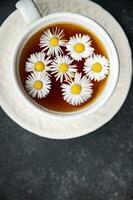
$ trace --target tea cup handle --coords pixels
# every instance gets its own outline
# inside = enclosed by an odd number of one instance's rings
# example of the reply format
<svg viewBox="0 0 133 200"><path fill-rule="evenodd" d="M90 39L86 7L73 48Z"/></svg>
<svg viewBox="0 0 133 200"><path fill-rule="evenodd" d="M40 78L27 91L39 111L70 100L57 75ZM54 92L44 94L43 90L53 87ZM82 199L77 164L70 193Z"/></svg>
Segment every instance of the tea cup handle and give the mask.
<svg viewBox="0 0 133 200"><path fill-rule="evenodd" d="M32 23L36 21L42 17L36 5L33 1L34 0L20 0L16 3L16 7L20 12L26 22L30 24L31 23Z"/></svg>

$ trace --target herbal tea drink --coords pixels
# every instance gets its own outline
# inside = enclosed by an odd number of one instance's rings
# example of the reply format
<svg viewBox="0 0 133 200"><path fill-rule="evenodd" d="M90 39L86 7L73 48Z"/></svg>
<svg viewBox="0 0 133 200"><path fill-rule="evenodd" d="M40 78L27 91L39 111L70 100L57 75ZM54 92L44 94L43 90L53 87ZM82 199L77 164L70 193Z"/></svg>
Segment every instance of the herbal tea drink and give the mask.
<svg viewBox="0 0 133 200"><path fill-rule="evenodd" d="M72 112L80 110L92 104L102 92L106 84L109 72L109 62L107 53L103 45L98 37L93 33L89 30L81 26L75 24L65 23L58 24L56 23L43 28L32 36L25 45L21 53L19 63L19 73L20 79L25 90L32 100L33 101L43 108L46 108L52 111L65 112Z"/></svg>

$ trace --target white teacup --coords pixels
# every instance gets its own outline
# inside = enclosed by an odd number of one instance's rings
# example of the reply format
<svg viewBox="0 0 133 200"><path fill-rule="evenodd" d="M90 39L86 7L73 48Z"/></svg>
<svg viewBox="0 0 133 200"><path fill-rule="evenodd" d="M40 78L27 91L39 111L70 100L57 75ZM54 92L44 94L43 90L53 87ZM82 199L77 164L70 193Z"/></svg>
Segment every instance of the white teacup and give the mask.
<svg viewBox="0 0 133 200"><path fill-rule="evenodd" d="M119 61L117 51L113 42L111 38L107 32L97 23L93 20L85 16L79 15L80 14L61 12L48 15L41 18L41 16L38 10L34 4L31 0L20 0L16 5L16 6L19 10L26 21L28 23L33 23L33 25L29 26L29 30L20 38L15 48L12 59L12 68L11 72L13 81L19 94L29 106L30 106L34 109L36 109L41 113L51 117L63 119L62 118L68 119L66 118L73 118L82 117L87 115L87 116L95 112L105 104L109 99L113 93L114 90L116 86L118 80L119 70ZM60 23L63 22L72 23L76 24L81 25L90 30L98 37L106 49L110 63L110 71L108 79L105 87L103 91L93 103L89 105L85 108L79 111L66 113L62 112L55 112L47 109L43 109L39 106L34 103L28 96L24 90L21 84L19 77L17 67L18 69L19 58L22 50L24 46L30 37L39 30L43 27L54 23Z"/></svg>

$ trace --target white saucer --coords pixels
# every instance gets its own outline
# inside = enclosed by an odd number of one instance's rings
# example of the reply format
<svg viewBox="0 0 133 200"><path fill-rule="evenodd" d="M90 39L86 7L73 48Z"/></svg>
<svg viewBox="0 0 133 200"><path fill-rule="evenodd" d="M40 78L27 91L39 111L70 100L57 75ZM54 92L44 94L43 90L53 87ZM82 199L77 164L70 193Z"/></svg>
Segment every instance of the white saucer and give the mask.
<svg viewBox="0 0 133 200"><path fill-rule="evenodd" d="M93 131L97 129L109 121L118 111L124 102L127 96L130 86L131 82L132 68L132 63L131 50L126 36L122 29L115 19L106 11L98 5L90 1L86 0L77 0L72 0L68 2L60 0L36 0L37 5L43 15L49 14L54 12L63 11L75 12L81 14L86 15L95 20L102 25L111 36L117 48L120 60L120 72L119 81L114 93L106 105L99 110L94 114L90 116L79 119L69 120L60 120L52 119L45 117L39 113L35 110L31 110L23 100L19 97L18 93L14 90L11 79L10 74L10 65L11 55L13 51L17 41L20 36L27 30L28 26L24 21L18 11L11 14L1 27L0 32L0 60L1 64L0 77L0 84L1 88L0 95L0 103L4 111L17 123L24 128L38 135L49 138L62 139L74 138L80 136L84 135Z"/></svg>

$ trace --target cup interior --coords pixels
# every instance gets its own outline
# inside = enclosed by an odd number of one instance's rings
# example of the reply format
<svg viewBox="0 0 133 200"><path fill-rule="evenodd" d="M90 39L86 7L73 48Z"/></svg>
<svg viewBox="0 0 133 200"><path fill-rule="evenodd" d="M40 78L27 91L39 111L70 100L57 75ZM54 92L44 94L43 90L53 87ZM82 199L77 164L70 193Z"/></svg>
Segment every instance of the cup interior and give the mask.
<svg viewBox="0 0 133 200"><path fill-rule="evenodd" d="M89 115L95 112L106 103L111 96L116 86L118 78L119 72L119 61L117 51L115 46L111 38L109 35L98 23L91 19L87 17L80 15L72 13L56 13L44 17L33 24L29 29L22 37L18 42L13 55L12 60L12 72L11 70L13 80L15 84L15 86L19 93L26 103L34 109L36 109L43 114L49 115L51 117L62 118L74 118L81 117L87 115ZM19 63L19 59L24 46L32 35L34 35L37 31L50 24L57 23L71 23L84 26L87 30L88 29L96 35L100 40L105 48L107 52L110 64L110 70L107 82L105 87L103 91L93 103L85 108L81 110L73 112L57 112L43 108L34 102L27 94L23 88L19 75L18 67Z"/></svg>

